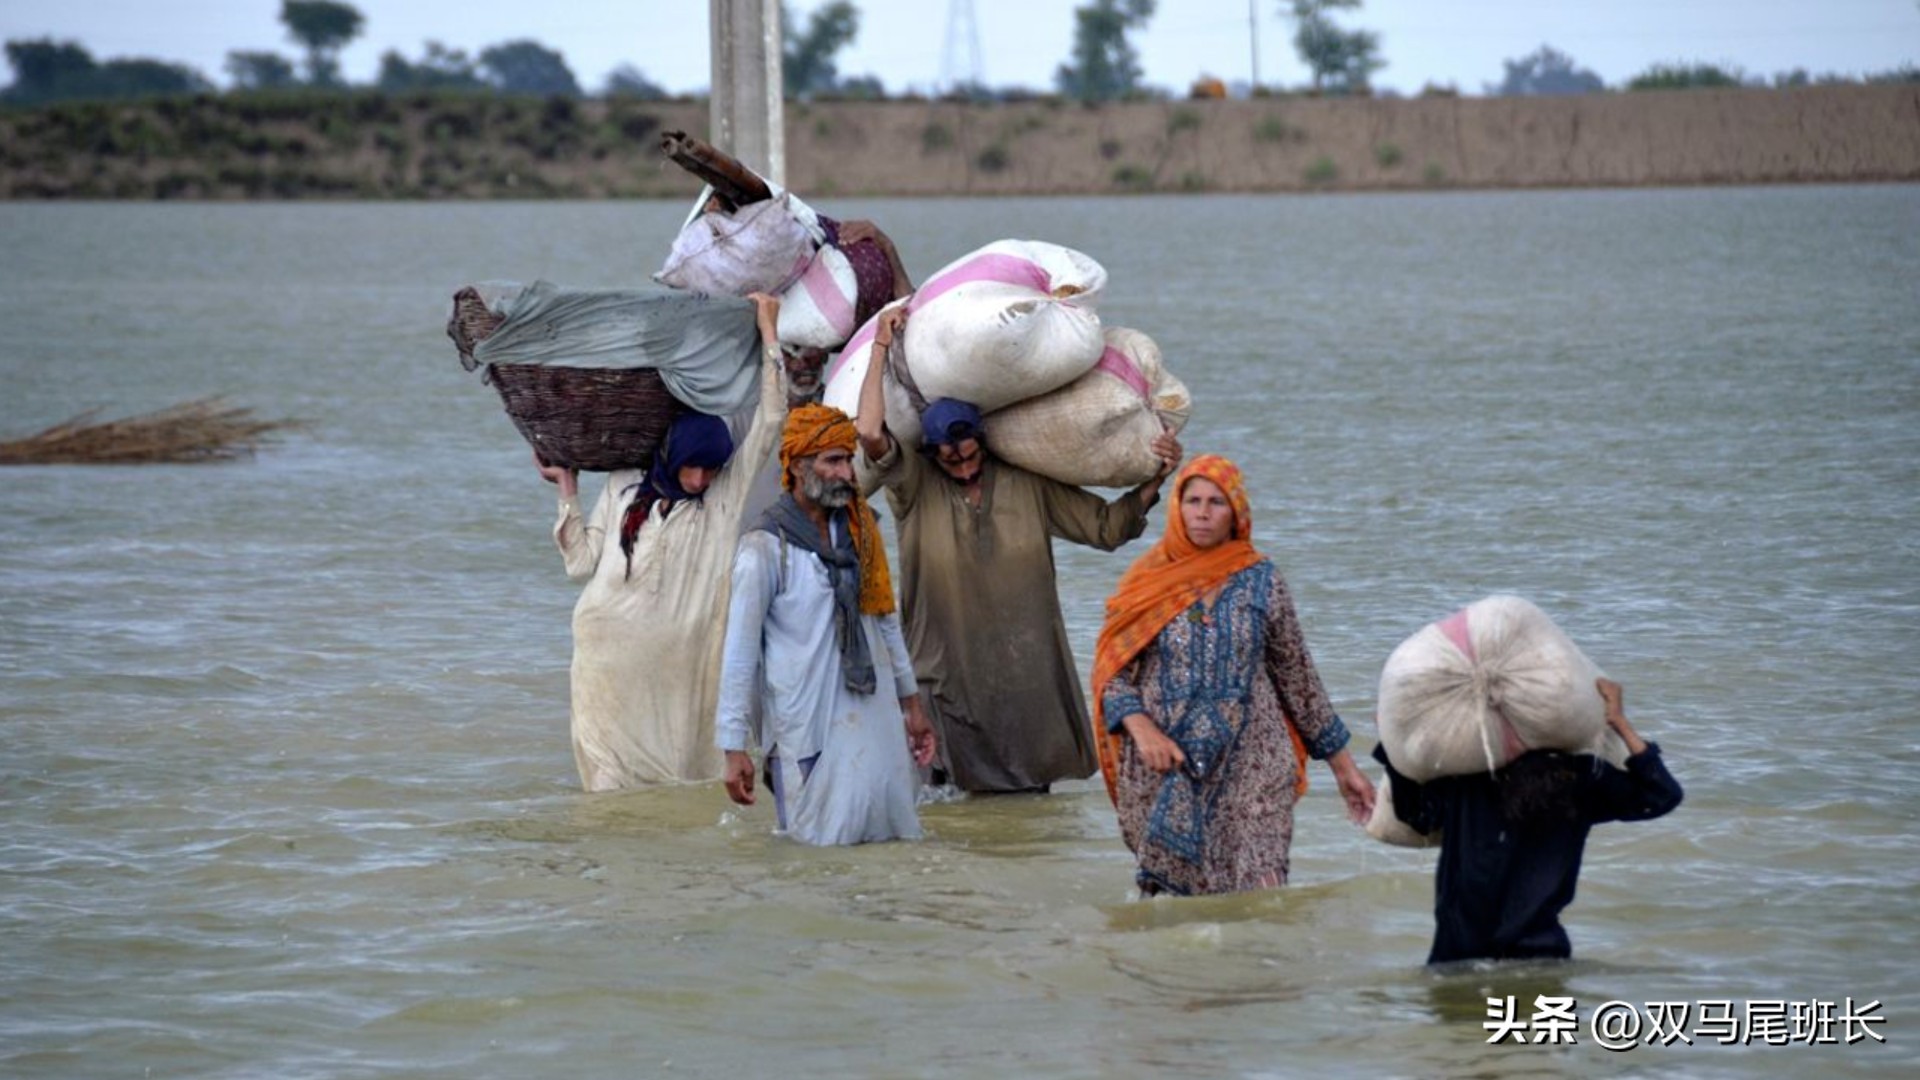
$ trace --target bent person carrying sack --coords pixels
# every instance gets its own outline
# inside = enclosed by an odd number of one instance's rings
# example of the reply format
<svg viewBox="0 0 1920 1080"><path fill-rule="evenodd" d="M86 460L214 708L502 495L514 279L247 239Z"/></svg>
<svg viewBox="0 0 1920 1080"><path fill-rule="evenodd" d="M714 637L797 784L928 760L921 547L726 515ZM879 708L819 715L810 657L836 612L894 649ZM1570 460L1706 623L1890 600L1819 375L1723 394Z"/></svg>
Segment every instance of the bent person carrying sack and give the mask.
<svg viewBox="0 0 1920 1080"><path fill-rule="evenodd" d="M1477 959L1563 959L1571 957L1571 943L1559 917L1573 900L1590 827L1604 822L1649 820L1669 813L1683 801L1682 788L1665 767L1658 745L1644 740L1625 717L1621 686L1602 677L1595 686L1604 703L1607 725L1624 740L1628 754L1624 770L1593 754L1530 749L1496 771L1413 782L1397 770L1381 745L1373 755L1385 766L1395 814L1421 834L1441 833L1441 853L1436 873L1434 938L1427 963L1440 964Z"/></svg>

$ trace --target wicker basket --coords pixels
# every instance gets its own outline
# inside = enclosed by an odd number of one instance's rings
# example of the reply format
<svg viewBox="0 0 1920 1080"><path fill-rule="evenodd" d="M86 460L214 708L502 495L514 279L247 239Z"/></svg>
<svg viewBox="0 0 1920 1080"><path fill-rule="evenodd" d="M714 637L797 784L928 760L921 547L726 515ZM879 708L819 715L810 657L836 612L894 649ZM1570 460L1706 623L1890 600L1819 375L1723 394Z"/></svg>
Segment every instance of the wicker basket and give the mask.
<svg viewBox="0 0 1920 1080"><path fill-rule="evenodd" d="M446 327L446 332L455 344L463 367L470 372L480 365L473 353L478 343L491 336L504 321L504 317L490 311L477 290L470 285L455 292L453 310Z"/></svg>
<svg viewBox="0 0 1920 1080"><path fill-rule="evenodd" d="M609 471L647 467L673 420L688 409L670 394L656 369L647 368L581 368L545 365L493 363L487 366L487 380L496 388L514 425L546 463L587 471Z"/></svg>

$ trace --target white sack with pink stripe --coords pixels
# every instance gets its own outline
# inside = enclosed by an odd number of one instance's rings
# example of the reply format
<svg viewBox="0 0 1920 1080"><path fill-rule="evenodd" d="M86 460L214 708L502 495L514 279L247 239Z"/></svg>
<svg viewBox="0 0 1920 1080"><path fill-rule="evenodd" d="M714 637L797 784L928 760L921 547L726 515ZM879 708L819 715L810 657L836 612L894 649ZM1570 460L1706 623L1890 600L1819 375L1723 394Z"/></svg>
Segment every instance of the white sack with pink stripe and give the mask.
<svg viewBox="0 0 1920 1080"><path fill-rule="evenodd" d="M1597 754L1623 764L1625 746L1605 722L1604 705L1594 683L1603 673L1541 609L1521 597L1495 594L1417 631L1393 651L1380 674L1376 721L1380 738L1394 767L1414 781L1494 771L1527 750L1544 749Z"/></svg>
<svg viewBox="0 0 1920 1080"><path fill-rule="evenodd" d="M1029 471L1077 486L1130 487L1150 480L1162 466L1151 445L1163 429L1178 433L1190 417L1191 401L1185 384L1165 369L1160 348L1147 334L1121 326L1104 330L1104 354L1093 369L1062 388L1009 406L985 417L987 444L996 456Z"/></svg>
<svg viewBox="0 0 1920 1080"><path fill-rule="evenodd" d="M1108 276L1101 264L1081 252L1043 241L1008 239L988 244L931 274L908 299L909 321L896 350L923 402L949 397L969 401L986 413L1057 389L1092 370L1106 349L1096 306ZM829 369L823 402L852 414L857 410L860 386L869 362L877 317L858 330ZM914 396L890 370L887 374L888 427L907 447L918 447L922 434Z"/></svg>

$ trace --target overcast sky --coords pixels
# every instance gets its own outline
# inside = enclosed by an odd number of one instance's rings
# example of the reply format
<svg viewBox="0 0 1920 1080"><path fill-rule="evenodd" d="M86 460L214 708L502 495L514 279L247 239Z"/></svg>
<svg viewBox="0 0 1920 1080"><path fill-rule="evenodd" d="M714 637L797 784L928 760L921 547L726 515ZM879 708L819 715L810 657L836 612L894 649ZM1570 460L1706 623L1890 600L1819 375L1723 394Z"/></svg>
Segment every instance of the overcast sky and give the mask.
<svg viewBox="0 0 1920 1080"><path fill-rule="evenodd" d="M1707 61L1765 77L1796 68L1853 75L1890 70L1920 60L1920 0L1367 0L1359 12L1342 15L1342 24L1379 32L1386 64L1375 85L1412 94L1430 82L1477 93L1502 79L1503 63L1549 43L1616 86L1657 62ZM429 39L474 55L489 45L528 37L562 54L586 90L598 90L609 71L626 62L674 93L707 87L707 3L693 0L360 0L352 4L366 17L362 36L340 56L348 80L370 83L386 50L417 61ZM891 92L934 89L949 66L968 73L967 49L947 49L954 14L971 10L986 84L1047 89L1070 48L1076 0L855 0L863 15L859 38L838 59L842 75L877 75ZM75 40L99 60L139 56L187 64L222 86L230 50L300 53L278 20L280 0L0 0L0 38ZM1133 35L1149 83L1181 92L1202 73L1233 81L1250 78L1256 48L1261 82L1302 86L1308 74L1294 54L1279 0L1160 0L1154 19ZM790 6L804 17L822 0L799 0Z"/></svg>

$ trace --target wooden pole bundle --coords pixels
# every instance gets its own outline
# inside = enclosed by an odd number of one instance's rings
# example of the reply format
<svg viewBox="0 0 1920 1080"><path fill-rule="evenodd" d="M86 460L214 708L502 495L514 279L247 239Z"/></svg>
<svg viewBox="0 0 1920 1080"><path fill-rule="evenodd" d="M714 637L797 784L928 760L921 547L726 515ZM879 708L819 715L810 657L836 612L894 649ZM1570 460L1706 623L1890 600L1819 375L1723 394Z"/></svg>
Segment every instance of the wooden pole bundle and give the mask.
<svg viewBox="0 0 1920 1080"><path fill-rule="evenodd" d="M770 198L771 190L763 180L734 157L697 138L675 129L661 133L661 149L665 155L688 172L711 186L731 210Z"/></svg>
<svg viewBox="0 0 1920 1080"><path fill-rule="evenodd" d="M222 461L249 454L282 432L306 426L302 420L258 420L248 408L230 405L219 397L209 397L118 420L94 422L99 409L89 410L25 438L0 442L0 465L163 463Z"/></svg>

